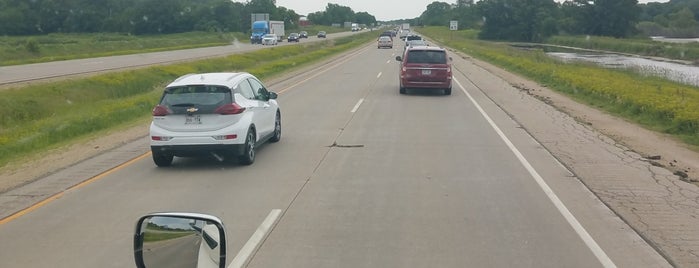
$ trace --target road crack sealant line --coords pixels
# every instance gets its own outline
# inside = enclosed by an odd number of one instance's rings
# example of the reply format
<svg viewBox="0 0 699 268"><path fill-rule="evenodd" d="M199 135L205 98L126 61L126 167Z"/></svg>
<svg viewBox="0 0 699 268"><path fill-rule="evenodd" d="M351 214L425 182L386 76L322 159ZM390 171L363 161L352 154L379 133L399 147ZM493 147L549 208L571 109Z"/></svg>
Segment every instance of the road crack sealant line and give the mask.
<svg viewBox="0 0 699 268"><path fill-rule="evenodd" d="M276 219L268 228L266 235L260 239L256 246L252 249L250 251L244 260L236 261L236 266L232 266L233 262L230 267L246 267L255 257L261 247L272 234L276 228L283 219L286 214L300 196L303 191L324 162L329 154L335 146L326 146L328 147L323 155L314 168L310 175L306 179L287 206L282 210L278 212L271 212L277 214ZM370 45L365 46L365 47L351 53L344 57L340 57L341 61L334 64L330 64L337 60L333 60L317 68L311 70L317 70L322 69L321 71L306 78L292 85L285 88L279 92L280 94L308 81L320 75L345 63L358 55L367 51ZM342 134L354 117L355 113L350 113L351 115L342 128L341 127L334 139L334 144L337 145L336 141ZM365 95L365 96L372 92L371 87ZM237 255L235 259L239 259Z"/></svg>
<svg viewBox="0 0 699 268"><path fill-rule="evenodd" d="M531 131L521 124L516 118L497 102L471 79L464 71L457 67L453 67L456 71L466 78L469 83L486 97L493 104L506 114L511 120L515 121L528 136L535 141L547 151L550 156L554 159L580 182L592 194L615 215L630 228L644 241L666 260L672 267L677 267L677 265L663 249L659 245L659 244L653 241L638 228L633 225L624 217L612 207L612 205L603 198L600 194L593 190L588 183L581 179L579 175L568 165L557 156L551 152L550 148L543 143L532 134ZM475 63L471 62L476 67L500 79L506 84L514 88L516 88L508 83L506 79L501 76L491 72L486 68ZM560 112L569 116L570 115L553 105L543 102L547 105ZM471 98L470 94L466 90L465 88L461 88L468 97ZM582 127L589 130L589 126L579 125ZM472 99L473 103L476 104L475 100ZM468 61L464 56L463 59ZM541 101L540 99L536 98L537 100ZM604 135L600 133L599 135Z"/></svg>

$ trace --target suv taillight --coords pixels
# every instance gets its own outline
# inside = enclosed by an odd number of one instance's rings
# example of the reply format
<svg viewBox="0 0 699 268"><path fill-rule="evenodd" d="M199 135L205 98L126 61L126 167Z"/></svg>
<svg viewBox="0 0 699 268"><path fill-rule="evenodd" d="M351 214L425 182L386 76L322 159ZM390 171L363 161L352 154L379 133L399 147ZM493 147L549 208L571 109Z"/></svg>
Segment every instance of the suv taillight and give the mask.
<svg viewBox="0 0 699 268"><path fill-rule="evenodd" d="M172 111L166 106L162 105L159 105L155 106L152 112L152 115L155 116L165 116L172 113Z"/></svg>
<svg viewBox="0 0 699 268"><path fill-rule="evenodd" d="M230 103L232 104L226 104L221 106L217 108L214 112L215 113L223 115L239 114L246 110L242 107L235 103Z"/></svg>

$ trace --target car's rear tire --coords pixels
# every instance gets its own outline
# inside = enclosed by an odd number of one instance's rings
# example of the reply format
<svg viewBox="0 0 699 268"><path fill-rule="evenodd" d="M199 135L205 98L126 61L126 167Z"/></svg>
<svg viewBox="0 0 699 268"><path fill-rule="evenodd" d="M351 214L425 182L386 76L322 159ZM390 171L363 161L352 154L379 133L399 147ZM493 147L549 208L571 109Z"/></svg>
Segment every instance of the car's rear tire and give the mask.
<svg viewBox="0 0 699 268"><path fill-rule="evenodd" d="M276 142L280 141L281 137L281 116L279 111L277 111L275 122L274 135L270 138L270 142Z"/></svg>
<svg viewBox="0 0 699 268"><path fill-rule="evenodd" d="M172 162L174 158L174 155L162 152L154 151L152 151L152 157L155 164L159 167L166 167L171 166Z"/></svg>
<svg viewBox="0 0 699 268"><path fill-rule="evenodd" d="M453 88L447 88L444 90L444 94L447 95L451 95L452 89Z"/></svg>
<svg viewBox="0 0 699 268"><path fill-rule="evenodd" d="M399 93L402 94L406 94L406 88L404 87L399 87Z"/></svg>
<svg viewBox="0 0 699 268"><path fill-rule="evenodd" d="M245 142L243 154L239 156L239 162L244 165L250 165L254 163L255 157L255 150L256 138L254 129L250 128L247 133Z"/></svg>

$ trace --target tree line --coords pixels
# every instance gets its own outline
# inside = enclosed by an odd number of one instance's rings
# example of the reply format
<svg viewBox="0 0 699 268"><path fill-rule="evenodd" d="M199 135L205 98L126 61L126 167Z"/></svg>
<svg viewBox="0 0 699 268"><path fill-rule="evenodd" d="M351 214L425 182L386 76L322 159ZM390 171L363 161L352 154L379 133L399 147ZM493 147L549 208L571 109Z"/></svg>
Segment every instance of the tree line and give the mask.
<svg viewBox="0 0 699 268"><path fill-rule="evenodd" d="M476 2L472 0L458 0L453 4L442 2L434 2L428 5L420 17L409 20L413 25L446 26L452 20L458 21L460 29L468 28L479 29L479 39L538 42L550 36L562 34L625 37L642 34L649 35L660 35L668 37L698 37L697 21L699 13L699 0L672 0L666 3L639 4L637 0L569 0L559 3L552 0L483 0Z"/></svg>
<svg viewBox="0 0 699 268"><path fill-rule="evenodd" d="M288 29L298 28L299 14L292 10L276 5L276 0L250 0L244 3L227 0L30 0L0 0L0 35L33 35L55 33L86 33L107 32L128 33L137 35L152 34L163 34L195 31L248 32L251 26L250 13L270 13L270 19L283 21ZM313 12L313 17L309 19L312 23L326 25L348 21L370 24L377 22L373 16L365 12L356 13L350 8L328 3L325 11Z"/></svg>

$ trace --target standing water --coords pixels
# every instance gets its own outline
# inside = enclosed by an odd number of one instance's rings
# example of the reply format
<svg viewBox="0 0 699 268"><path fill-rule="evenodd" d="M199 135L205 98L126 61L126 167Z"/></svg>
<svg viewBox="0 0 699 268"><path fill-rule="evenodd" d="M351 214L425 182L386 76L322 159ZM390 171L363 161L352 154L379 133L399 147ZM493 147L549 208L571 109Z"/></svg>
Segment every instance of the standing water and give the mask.
<svg viewBox="0 0 699 268"><path fill-rule="evenodd" d="M577 61L582 61L595 63L608 68L617 68L634 69L644 74L660 76L673 81L694 86L699 86L699 67L677 63L649 59L616 54L584 53L571 53L549 52L548 55L558 58L566 62Z"/></svg>

